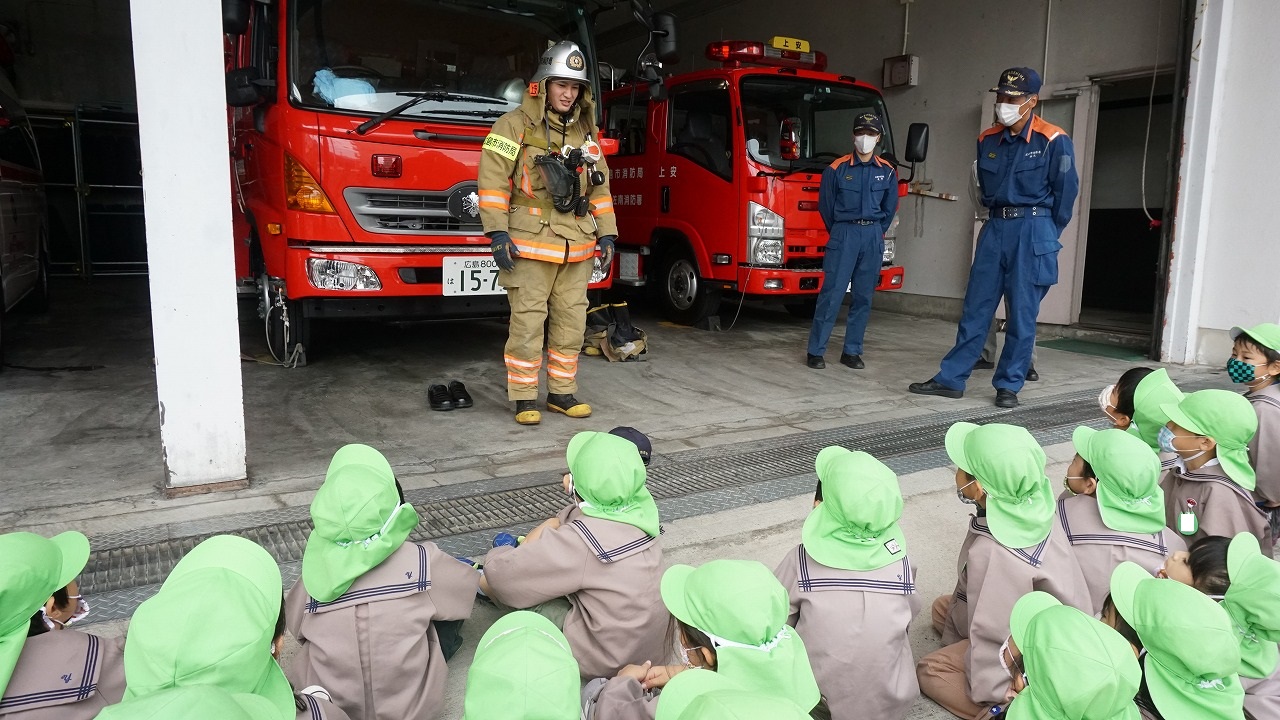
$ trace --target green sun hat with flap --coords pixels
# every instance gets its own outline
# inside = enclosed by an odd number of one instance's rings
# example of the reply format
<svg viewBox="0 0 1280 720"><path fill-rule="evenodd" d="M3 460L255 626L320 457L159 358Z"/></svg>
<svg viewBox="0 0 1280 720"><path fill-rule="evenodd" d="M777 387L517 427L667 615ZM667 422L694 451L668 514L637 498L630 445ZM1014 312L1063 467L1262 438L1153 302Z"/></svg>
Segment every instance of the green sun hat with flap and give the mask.
<svg viewBox="0 0 1280 720"><path fill-rule="evenodd" d="M694 668L679 673L664 686L658 700L656 720L807 720L808 714L786 699L775 697L741 685L719 673L709 670Z"/></svg>
<svg viewBox="0 0 1280 720"><path fill-rule="evenodd" d="M402 545L420 520L412 504L401 503L393 471L384 456L374 448L361 444L349 444L338 450L332 458L324 481L310 507L314 528L308 537L302 560L302 582L309 595L322 603L333 601L347 591L355 580L384 561Z"/></svg>
<svg viewBox="0 0 1280 720"><path fill-rule="evenodd" d="M1261 323L1250 328L1232 327L1230 331L1230 336L1233 341L1237 339L1242 335L1246 335L1257 343L1272 350L1280 352L1280 325L1273 323Z"/></svg>
<svg viewBox="0 0 1280 720"><path fill-rule="evenodd" d="M72 531L62 533L50 539L33 533L17 532L0 535L0 696L8 685L26 640L31 618L56 591L66 586L82 572L87 562L90 550L87 538L79 532Z"/></svg>
<svg viewBox="0 0 1280 720"><path fill-rule="evenodd" d="M657 506L645 484L646 476L644 465L636 445L630 440L607 433L586 431L577 433L568 444L566 457L576 493L582 500L579 506L582 513L587 516L624 523L638 528L651 536L659 535L659 519Z"/></svg>
<svg viewBox="0 0 1280 720"><path fill-rule="evenodd" d="M1145 677L1152 700L1163 717L1203 720L1241 720L1244 694L1237 673L1240 663L1239 641L1231 620L1224 609L1202 592L1175 580L1157 579L1136 563L1124 562L1117 567L1110 580L1111 595L1117 611L1137 633L1146 651Z"/></svg>
<svg viewBox="0 0 1280 720"><path fill-rule="evenodd" d="M902 514L903 500L896 475L885 465L867 453L834 446L825 448L818 454L815 465L823 490L823 502L810 512L803 526L802 537L806 552L820 563L829 567L858 571L875 570L906 557L907 546L898 522Z"/></svg>
<svg viewBox="0 0 1280 720"><path fill-rule="evenodd" d="M818 704L820 695L803 641L786 623L790 610L788 593L768 568L756 561L719 559L696 568L686 565L674 565L664 573L660 586L661 596L669 611L682 622L705 633L711 640L715 650L717 671L738 683L769 695L787 699L806 711Z"/></svg>
<svg viewBox="0 0 1280 720"><path fill-rule="evenodd" d="M1166 369L1158 368L1140 380L1134 391L1132 423L1127 432L1139 436L1153 451L1160 452L1158 437L1161 428L1170 420L1162 409L1164 404L1179 404L1186 396L1170 378Z"/></svg>
<svg viewBox="0 0 1280 720"><path fill-rule="evenodd" d="M170 688L213 684L228 692L254 694L269 700L280 720L292 720L296 712L291 686L271 653L276 623L282 608L282 578L276 562L264 548L245 538L223 535L204 540L179 561L155 596L140 604L131 621L124 650L126 685L125 700L145 697Z"/></svg>
<svg viewBox="0 0 1280 720"><path fill-rule="evenodd" d="M1170 420L1191 433L1211 438L1217 443L1217 458L1227 476L1242 488L1252 491L1256 485L1256 474L1249 461L1247 446L1257 432L1258 420L1250 402L1242 395L1226 390L1208 389L1189 394L1181 403L1164 405L1163 410Z"/></svg>
<svg viewBox="0 0 1280 720"><path fill-rule="evenodd" d="M1280 564L1262 554L1257 537L1247 532L1242 532L1232 539L1228 548L1228 574L1230 585L1221 604L1233 621L1240 642L1241 662L1239 673L1242 677L1257 678L1268 678L1276 669L1280 656L1277 644L1280 640Z"/></svg>
<svg viewBox="0 0 1280 720"><path fill-rule="evenodd" d="M1019 598L1011 614L1012 637L1022 655L1029 682L1007 710L1010 720L1138 720L1139 712L1133 700L1140 686L1142 671L1129 643L1113 629L1074 608L1064 605L1047 593L1034 591Z"/></svg>
<svg viewBox="0 0 1280 720"><path fill-rule="evenodd" d="M231 694L220 688L209 685L194 685L165 690L107 707L96 716L95 720L273 720L278 717L275 709L269 701L259 696L250 694Z"/></svg>
<svg viewBox="0 0 1280 720"><path fill-rule="evenodd" d="M580 716L579 696L580 684L579 667L561 630L545 617L529 611L516 611L503 616L488 629L480 640L467 675L463 720L574 720Z"/></svg>
<svg viewBox="0 0 1280 720"><path fill-rule="evenodd" d="M1073 444L1077 453L1091 466L1097 479L1096 497L1103 522L1109 529L1132 533L1159 533L1165 528L1164 505L1164 493L1159 484L1162 463L1141 439L1118 429L1097 430L1081 426L1073 431Z"/></svg>
<svg viewBox="0 0 1280 720"><path fill-rule="evenodd" d="M945 437L945 446L950 459L961 469L978 480L986 495L986 512L990 531L997 541L1009 548L1025 548L1037 545L1048 537L1054 519L1055 503L1045 471L1046 457L1044 451L1025 428L997 423L980 426L972 423L958 422L949 427Z"/></svg>

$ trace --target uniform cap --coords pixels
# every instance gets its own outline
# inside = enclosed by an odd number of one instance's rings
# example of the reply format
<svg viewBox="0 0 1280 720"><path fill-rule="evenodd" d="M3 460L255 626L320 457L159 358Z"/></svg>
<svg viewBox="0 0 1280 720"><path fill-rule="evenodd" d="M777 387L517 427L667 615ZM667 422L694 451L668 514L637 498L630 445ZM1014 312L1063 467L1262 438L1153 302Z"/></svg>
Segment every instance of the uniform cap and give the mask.
<svg viewBox="0 0 1280 720"><path fill-rule="evenodd" d="M680 673L664 686L658 700L656 720L805 720L810 716L793 703L783 698L771 696L735 682L720 672L695 668Z"/></svg>
<svg viewBox="0 0 1280 720"><path fill-rule="evenodd" d="M1240 662L1239 643L1230 618L1218 604L1196 589L1175 580L1157 579L1135 563L1123 562L1113 573L1110 583L1111 594L1117 611L1137 633L1146 651L1144 673L1151 697L1161 715L1167 718L1195 718L1199 720L1239 720L1244 696L1237 672Z"/></svg>
<svg viewBox="0 0 1280 720"><path fill-rule="evenodd" d="M897 478L891 469L867 453L833 446L825 448L818 454L815 465L823 490L823 502L811 511L804 523L802 537L806 552L820 563L829 567L858 571L875 570L906 557L907 545L898 522L903 511L903 501Z"/></svg>
<svg viewBox="0 0 1280 720"><path fill-rule="evenodd" d="M645 484L646 472L636 444L630 440L613 434L587 431L576 434L570 441L566 454L567 463L573 476L575 492L581 497L580 509L584 515L633 525L654 538L659 534L658 508Z"/></svg>
<svg viewBox="0 0 1280 720"><path fill-rule="evenodd" d="M213 685L193 685L160 691L144 697L133 699L107 707L97 715L95 720L273 720L279 716L269 701L260 696L249 694L232 694Z"/></svg>
<svg viewBox="0 0 1280 720"><path fill-rule="evenodd" d="M756 561L720 559L709 562L697 568L677 564L665 571L660 584L660 594L668 609L678 620L710 636L716 654L717 672L747 687L790 700L803 709L812 709L821 697L802 640L786 623L790 611L787 591L768 568Z"/></svg>
<svg viewBox="0 0 1280 720"><path fill-rule="evenodd" d="M1276 669L1280 654L1276 644L1280 641L1280 563L1262 554L1258 539L1250 533L1242 532L1232 539L1228 548L1228 574L1230 585L1221 604L1233 621L1240 643L1242 664L1239 671L1242 677L1267 678Z"/></svg>
<svg viewBox="0 0 1280 720"><path fill-rule="evenodd" d="M633 427L625 426L618 426L609 431L610 434L627 439L635 444L642 461L646 467L650 464L652 452L652 444L648 436Z"/></svg>
<svg viewBox="0 0 1280 720"><path fill-rule="evenodd" d="M1160 429L1168 423L1169 419L1163 410L1163 404L1178 404L1186 397L1170 378L1166 369L1158 368L1141 379L1135 388L1133 422L1128 431L1142 438L1153 451L1160 452L1158 437Z"/></svg>
<svg viewBox="0 0 1280 720"><path fill-rule="evenodd" d="M986 512L991 533L999 543L1009 548L1025 548L1035 546L1047 538L1051 529L1055 512L1054 500L1045 471L1046 457L1043 450L1025 428L996 423L981 426L960 421L949 428L945 437L945 446L950 459L961 469L978 480L986 494Z"/></svg>
<svg viewBox="0 0 1280 720"><path fill-rule="evenodd" d="M1165 528L1164 505L1164 494L1158 483L1161 471L1160 460L1141 439L1119 429L1096 430L1082 426L1076 428L1073 434L1073 443L1077 453L1092 467L1097 480L1097 501L1103 522L1108 528L1121 532L1149 534L1161 532Z"/></svg>
<svg viewBox="0 0 1280 720"><path fill-rule="evenodd" d="M1187 395L1181 403L1164 405L1163 410L1172 422L1197 435L1212 438L1217 444L1217 458L1228 477L1244 489L1252 491L1256 484L1256 474L1249 461L1247 445L1256 433L1258 420L1250 402L1240 394L1226 390L1208 389Z"/></svg>
<svg viewBox="0 0 1280 720"><path fill-rule="evenodd" d="M1028 67L1013 67L1002 72L997 85L989 91L994 93L1016 97L1037 94L1041 88L1041 79L1037 71Z"/></svg>
<svg viewBox="0 0 1280 720"><path fill-rule="evenodd" d="M374 448L360 444L349 444L338 450L332 458L324 481L310 507L314 528L308 537L302 560L302 580L308 595L322 602L329 602L341 596L357 578L381 563L401 546L420 520L411 504L401 504L393 471L384 456Z"/></svg>
<svg viewBox="0 0 1280 720"><path fill-rule="evenodd" d="M65 587L83 571L89 556L89 542L80 532L69 531L50 538L27 532L17 532L0 535L0 696L7 686L25 643L31 616L43 607L56 590Z"/></svg>
<svg viewBox="0 0 1280 720"><path fill-rule="evenodd" d="M1240 327L1232 327L1229 334L1233 341L1237 339L1242 335L1246 335L1256 343L1272 350L1280 352L1280 325L1273 323L1262 323L1247 329Z"/></svg>
<svg viewBox="0 0 1280 720"><path fill-rule="evenodd" d="M529 611L516 611L503 616L486 631L480 640L467 675L463 720L562 720L579 717L579 668L563 632L545 617Z"/></svg>
<svg viewBox="0 0 1280 720"><path fill-rule="evenodd" d="M869 129L874 131L878 134L883 134L883 121L876 113L862 113L855 120L853 128L854 131L865 129Z"/></svg>

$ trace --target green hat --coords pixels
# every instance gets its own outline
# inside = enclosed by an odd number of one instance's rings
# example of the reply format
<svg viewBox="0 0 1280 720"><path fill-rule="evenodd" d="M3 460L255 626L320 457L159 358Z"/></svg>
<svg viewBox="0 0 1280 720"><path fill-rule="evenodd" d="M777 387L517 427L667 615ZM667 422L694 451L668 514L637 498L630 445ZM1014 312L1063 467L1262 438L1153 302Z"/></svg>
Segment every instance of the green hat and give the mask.
<svg viewBox="0 0 1280 720"><path fill-rule="evenodd" d="M1163 410L1172 422L1193 433L1213 439L1217 445L1217 458L1227 476L1244 489L1252 491L1256 484L1256 474L1249 461L1247 447L1257 431L1257 416L1250 402L1240 394L1226 390L1208 389L1189 394L1181 403L1164 405Z"/></svg>
<svg viewBox="0 0 1280 720"><path fill-rule="evenodd" d="M1077 453L1092 467L1098 481L1096 495L1103 523L1110 529L1130 533L1156 533L1165 529L1164 494L1158 483L1161 472L1160 460L1141 439L1117 429L1097 430L1082 426L1076 428L1073 434L1073 443Z"/></svg>
<svg viewBox="0 0 1280 720"><path fill-rule="evenodd" d="M806 720L810 716L789 700L763 693L737 683L718 672L694 668L679 673L664 686L658 700L656 720Z"/></svg>
<svg viewBox="0 0 1280 720"><path fill-rule="evenodd" d="M946 450L952 461L964 471L978 480L986 494L986 512L991 532L997 541L1009 548L1024 548L1037 545L1049 535L1054 520L1055 503L1045 471L1046 457L1043 450L1025 428L996 423L981 426L959 421L949 428L945 437Z"/></svg>
<svg viewBox="0 0 1280 720"><path fill-rule="evenodd" d="M1232 539L1228 548L1228 574L1230 585L1221 604L1233 621L1240 641L1241 659L1240 675L1251 678L1267 678L1274 672L1280 659L1277 643L1280 639L1280 563L1261 554L1259 541L1252 533L1242 532Z"/></svg>
<svg viewBox="0 0 1280 720"><path fill-rule="evenodd" d="M1065 606L1047 593L1034 591L1019 598L1011 614L1012 638L1021 652L1029 680L1027 688L1018 695L1008 710L1010 720L1135 720L1140 716L1133 700L1139 689L1142 672L1131 646L1116 631L1074 608Z"/></svg>
<svg viewBox="0 0 1280 720"><path fill-rule="evenodd" d="M32 615L45 605L54 592L66 586L83 571L89 557L89 542L80 532L68 531L49 539L33 533L17 532L0 535L0 696L7 686L25 643Z"/></svg>
<svg viewBox="0 0 1280 720"><path fill-rule="evenodd" d="M249 694L231 694L220 688L209 685L194 685L165 690L107 707L96 716L95 720L274 720L278 715L270 702L260 696Z"/></svg>
<svg viewBox="0 0 1280 720"><path fill-rule="evenodd" d="M357 578L380 564L401 546L418 523L419 518L412 505L400 502L393 471L384 456L374 448L360 444L349 444L338 450L332 458L324 481L310 507L314 528L308 537L303 556L301 577L307 593L320 602L329 602L341 596Z"/></svg>
<svg viewBox="0 0 1280 720"><path fill-rule="evenodd" d="M1261 323L1250 328L1232 327L1230 331L1230 336L1234 342L1242 334L1249 336L1254 342L1272 350L1280 351L1280 325L1272 323Z"/></svg>
<svg viewBox="0 0 1280 720"><path fill-rule="evenodd" d="M803 709L811 709L819 702L820 694L802 640L786 623L790 610L788 593L768 568L756 561L720 559L709 562L697 568L677 564L665 571L660 584L660 593L667 608L677 619L707 635L715 646L717 671L745 686L790 700Z"/></svg>
<svg viewBox="0 0 1280 720"><path fill-rule="evenodd" d="M579 717L579 668L563 632L545 617L529 611L515 611L502 617L487 630L480 640L467 676L463 720L570 720Z"/></svg>
<svg viewBox="0 0 1280 720"><path fill-rule="evenodd" d="M280 720L292 720L296 711L290 685L271 653L275 627L282 607L282 581L278 566L265 549L248 539L223 535L204 540L179 561L156 595L141 604L132 618L125 647L126 700L143 697L162 690L199 684L215 685L228 692L256 694L270 700Z"/></svg>
<svg viewBox="0 0 1280 720"><path fill-rule="evenodd" d="M1176 404L1182 401L1185 396L1171 379L1166 369L1159 368L1143 377L1135 388L1133 401L1134 405L1133 422L1129 431L1138 435L1153 450L1160 452L1158 437L1160 429L1166 425L1169 419L1162 409L1163 405L1171 403Z"/></svg>
<svg viewBox="0 0 1280 720"><path fill-rule="evenodd" d="M576 493L581 497L580 509L584 515L633 525L655 538L659 533L658 508L645 484L645 468L636 446L632 441L612 434L599 432L578 432L569 443L566 456Z"/></svg>
<svg viewBox="0 0 1280 720"><path fill-rule="evenodd" d="M1161 715L1167 718L1225 719L1240 720L1244 694L1237 673L1240 662L1239 641L1227 613L1206 595L1181 582L1156 578L1135 563L1125 561L1117 567L1110 580L1111 595L1117 611L1137 633L1146 650L1145 677L1151 697Z"/></svg>
<svg viewBox="0 0 1280 720"><path fill-rule="evenodd" d="M817 455L815 467L823 488L823 502L808 515L803 527L802 537L805 549L815 560L829 567L858 571L879 569L906 556L907 545L898 522L903 510L903 501L896 475L882 463L867 453L834 446L825 448Z"/></svg>

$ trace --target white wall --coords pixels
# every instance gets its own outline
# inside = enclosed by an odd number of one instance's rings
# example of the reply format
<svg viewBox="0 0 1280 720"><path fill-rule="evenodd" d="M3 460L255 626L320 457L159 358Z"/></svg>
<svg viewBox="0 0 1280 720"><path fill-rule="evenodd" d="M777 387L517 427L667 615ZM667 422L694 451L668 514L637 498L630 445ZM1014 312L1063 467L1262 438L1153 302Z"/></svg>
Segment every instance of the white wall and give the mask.
<svg viewBox="0 0 1280 720"><path fill-rule="evenodd" d="M885 94L890 115L901 139L909 122L928 122L931 127L931 147L924 175L934 181L934 189L962 196L958 203L910 196L903 204L897 255L909 278L903 293L949 299L963 298L972 250L972 210L967 199L967 178L981 124L979 106L1002 69L1021 64L1044 70L1046 12L1050 0L915 0L910 7L908 52L920 56L921 82L918 87L888 90ZM829 56L829 69L880 84L883 58L902 54L903 7L898 0L778 3L774 0L746 0L678 23L683 60L675 69L681 71L713 66L703 55L706 42L721 39L763 39L776 33L804 38ZM1046 82L1059 83L1174 63L1178 0L1053 0ZM603 57L622 67L631 67L643 39L601 49ZM1163 25L1157 53L1157 13L1163 11ZM655 2L659 9L674 4ZM956 299L941 304L956 307Z"/></svg>

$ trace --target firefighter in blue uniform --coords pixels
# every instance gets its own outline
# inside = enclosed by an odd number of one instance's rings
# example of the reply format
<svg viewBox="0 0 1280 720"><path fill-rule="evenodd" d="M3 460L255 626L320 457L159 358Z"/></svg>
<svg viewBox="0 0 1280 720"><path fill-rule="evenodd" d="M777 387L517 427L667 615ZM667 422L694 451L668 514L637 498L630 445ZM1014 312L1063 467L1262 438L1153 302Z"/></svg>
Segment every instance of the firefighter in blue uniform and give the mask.
<svg viewBox="0 0 1280 720"><path fill-rule="evenodd" d="M977 162L982 204L990 209L990 219L984 224L977 243L954 347L942 360L939 372L929 381L909 385L909 392L953 398L962 398L967 380L981 353L987 332L1002 295L1008 303L1007 337L992 381L996 391L995 405L1004 408L1015 407L1031 361L1040 302L1058 279L1059 237L1069 222L1079 187L1072 142L1064 131L1033 114L1041 84L1038 73L1030 68L1012 68L1003 72L997 87L996 117L1000 123L979 135Z"/></svg>
<svg viewBox="0 0 1280 720"><path fill-rule="evenodd" d="M851 300L840 363L855 369L866 367L861 357L872 297L878 283L884 250L884 235L891 225L898 202L896 171L893 164L875 153L884 132L882 120L872 112L857 116L853 129L854 153L837 159L823 173L819 188L819 212L829 234L823 264L824 274L808 342L807 366L816 369L825 368L824 353L847 288L852 280Z"/></svg>

